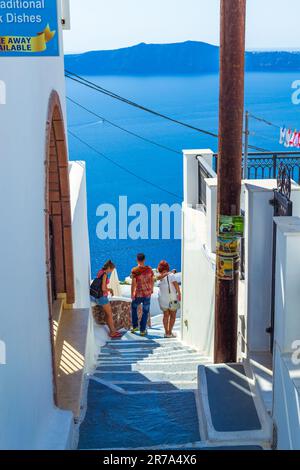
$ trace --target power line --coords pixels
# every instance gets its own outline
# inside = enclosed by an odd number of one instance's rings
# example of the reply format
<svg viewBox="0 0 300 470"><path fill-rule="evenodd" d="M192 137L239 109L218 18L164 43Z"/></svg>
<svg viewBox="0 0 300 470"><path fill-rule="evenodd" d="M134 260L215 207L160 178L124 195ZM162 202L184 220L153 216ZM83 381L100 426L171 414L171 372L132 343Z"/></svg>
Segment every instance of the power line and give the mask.
<svg viewBox="0 0 300 470"><path fill-rule="evenodd" d="M74 138L75 138L98 155L111 163L129 174L149 185L158 189L163 192L167 193L172 196L178 198L176 199L182 200L182 197L181 197L174 193L169 191L142 177L133 172L127 168L114 161L114 160L110 158L106 155L96 149L78 136L72 132L73 131L68 130L69 134Z"/></svg>
<svg viewBox="0 0 300 470"><path fill-rule="evenodd" d="M250 117L255 120L266 124L267 125L275 128L280 129L280 126L277 125L263 118L261 118L250 113L249 112L249 117Z"/></svg>
<svg viewBox="0 0 300 470"><path fill-rule="evenodd" d="M249 116L255 120L266 124L267 125L277 129L278 130L282 129L282 127L277 124L276 124L265 119L254 115L249 113ZM259 135L264 138L267 138L272 139L269 137L265 137L267 136ZM292 128L294 128L293 126ZM254 133L255 135L255 132Z"/></svg>
<svg viewBox="0 0 300 470"><path fill-rule="evenodd" d="M260 138L271 141L274 143L277 142L275 137L271 137L260 133L255 132L251 132L251 135L256 136L258 136Z"/></svg>
<svg viewBox="0 0 300 470"><path fill-rule="evenodd" d="M261 122L269 126L277 129L278 130L282 129L281 128L279 125L265 119L257 116L250 113L249 112L249 117L250 117L255 120L259 122ZM259 136L265 139L268 139L273 141L276 139L259 134ZM255 135L256 133L254 132L253 134Z"/></svg>
<svg viewBox="0 0 300 470"><path fill-rule="evenodd" d="M69 97L67 97L68 100L92 115L93 115L98 118L112 126L137 138L151 144L161 148L168 151L181 155L181 152L161 144L139 135L122 127L115 123L101 116L97 113L87 108L76 101Z"/></svg>
<svg viewBox="0 0 300 470"><path fill-rule="evenodd" d="M100 86L73 73L66 70L66 77L72 80L102 93L132 106L139 109L177 124L181 125L185 127L213 137L218 138L218 135L214 133L194 126L184 122L163 114L151 109L132 101L110 91Z"/></svg>
<svg viewBox="0 0 300 470"><path fill-rule="evenodd" d="M96 122L105 122L114 127L125 132L126 133L144 141L151 144L164 149L165 150L178 154L182 154L183 153L174 149L158 143L126 129L100 115L84 106L73 99L67 96L67 99L71 102L84 110L94 116L101 120L101 121ZM250 146L252 149L263 152L267 152L267 150L254 146ZM253 136L257 136L255 132L253 132L249 133Z"/></svg>
<svg viewBox="0 0 300 470"><path fill-rule="evenodd" d="M257 152L266 153L270 151L268 150L266 150L266 149L251 145L250 145L247 147L253 150L256 150ZM243 145L244 147L244 144Z"/></svg>
<svg viewBox="0 0 300 470"><path fill-rule="evenodd" d="M95 91L97 91L105 95L141 110L142 110L151 114L157 116L174 123L209 136L216 138L219 138L218 134L193 126L185 122L176 119L146 107L113 92L100 86L93 82L85 78L67 70L65 70L65 76L70 79ZM254 146L250 145L248 147L257 151L266 152L267 150Z"/></svg>

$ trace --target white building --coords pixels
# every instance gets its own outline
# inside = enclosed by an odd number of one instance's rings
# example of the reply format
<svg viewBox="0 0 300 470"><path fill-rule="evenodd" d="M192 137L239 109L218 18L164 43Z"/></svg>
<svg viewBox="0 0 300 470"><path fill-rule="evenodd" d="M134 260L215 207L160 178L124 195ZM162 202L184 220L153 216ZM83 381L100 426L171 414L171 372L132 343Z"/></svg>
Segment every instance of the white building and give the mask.
<svg viewBox="0 0 300 470"><path fill-rule="evenodd" d="M274 217L274 209L270 203L274 198L274 191L277 187L277 180L245 180L242 186L241 205L245 213L245 280L240 281L239 296L238 339L239 361L243 363L261 426L260 431L225 433L218 433L212 424L207 398L205 372L200 368L199 382L200 396L208 441L241 443L250 442L276 446L280 449L300 449L300 408L299 404L300 368L299 354L300 350L300 319L299 315L300 295L299 283L300 275L300 185L292 184L291 199L293 203L293 217ZM182 338L185 343L195 347L213 361L214 339L214 316L216 253L216 213L217 179L212 167L213 152L206 150L184 151L184 191L182 257L182 285L183 291ZM272 292L273 222L277 225L275 284ZM274 297L274 341L271 341L270 334L266 331L272 323L272 297Z"/></svg>
<svg viewBox="0 0 300 470"><path fill-rule="evenodd" d="M85 373L93 361L92 327L89 294L90 265L86 207L85 167L83 162L69 163L66 130L65 90L61 16L61 2L51 1L51 7L58 17L57 25L50 25L50 29L55 31L59 55L33 57L0 55L0 71L1 89L7 96L0 103L1 137L0 210L2 218L0 237L0 296L0 449L62 449L74 446L75 426L81 412Z"/></svg>
<svg viewBox="0 0 300 470"><path fill-rule="evenodd" d="M0 212L2 217L0 243L0 449L66 449L76 447L77 427L84 408L86 374L94 364L94 339L89 296L90 262L86 206L85 166L83 162L69 163L66 130L65 87L61 18L61 1L47 0L58 22L44 26L43 33L31 37L24 47L33 47L37 53L6 54L12 42L6 38L0 57L0 95L1 139ZM269 204L276 184L275 180L249 181L243 183L242 205L246 219L245 250L245 280L240 282L239 343L239 360L244 363L261 428L253 431L232 430L227 434L215 429L211 418L203 366L200 370L199 416L203 434L207 434L207 443L278 445L279 449L300 449L300 371L299 367L300 327L299 313L300 297L299 281L300 277L300 187L294 184L291 190L295 216L274 218L277 229L273 352L270 348L270 335L265 331L271 324L273 223L273 207ZM211 167L213 153L207 149L184 152L184 183L182 273L183 300L181 329L183 341L212 359L214 344L214 298L216 251L216 200L217 178ZM64 24L69 25L67 2L63 1L65 12ZM199 181L199 163L208 177Z"/></svg>

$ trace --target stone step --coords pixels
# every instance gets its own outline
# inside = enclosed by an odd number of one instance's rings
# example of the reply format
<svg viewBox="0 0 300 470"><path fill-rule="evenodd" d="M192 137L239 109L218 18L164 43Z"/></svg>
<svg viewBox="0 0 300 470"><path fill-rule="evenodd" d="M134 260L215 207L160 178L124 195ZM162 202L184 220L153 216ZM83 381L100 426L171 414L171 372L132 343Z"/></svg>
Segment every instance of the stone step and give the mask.
<svg viewBox="0 0 300 470"><path fill-rule="evenodd" d="M115 355L130 356L142 354L145 355L168 354L173 354L171 353L178 354L184 352L195 352L199 353L199 351L193 350L187 350L183 348L179 349L168 348L150 349L141 348L141 349L136 348L136 349L127 350L119 349L103 349L99 351L99 355L108 355L113 356Z"/></svg>
<svg viewBox="0 0 300 470"><path fill-rule="evenodd" d="M119 345L105 346L101 348L101 352L102 351L109 353L116 351L119 351L125 353L132 353L136 351L152 352L154 353L158 351L174 351L189 350L196 351L196 349L188 346L185 346L181 344L171 344L169 343L164 346L160 345L153 347L140 346L139 344L132 345L131 347L123 347Z"/></svg>
<svg viewBox="0 0 300 470"><path fill-rule="evenodd" d="M251 382L247 376L243 364L200 365L199 369L198 378L198 386L199 410L204 410L199 417L206 430L208 442L230 442L242 444L246 442L253 442L264 447L270 443L271 439L271 430L265 423L257 406L257 401L254 389Z"/></svg>
<svg viewBox="0 0 300 470"><path fill-rule="evenodd" d="M142 382L148 379L148 381L153 381L172 382L176 381L185 382L197 382L197 370L193 371L185 372L176 372L174 373L166 371L144 371L143 373L136 371L106 371L96 372L94 375L104 380L113 382L114 383L118 381L121 382Z"/></svg>
<svg viewBox="0 0 300 470"><path fill-rule="evenodd" d="M114 355L105 354L101 354L98 356L98 360L101 361L109 360L114 361L125 361L130 362L142 360L170 360L174 361L181 360L189 360L190 358L201 357L206 357L202 354L193 352L188 352L182 351L181 353L173 354L174 353L162 354L147 354L137 353L133 355L113 354Z"/></svg>
<svg viewBox="0 0 300 470"><path fill-rule="evenodd" d="M201 361L197 361L195 362L189 362L181 363L183 362L171 363L162 362L160 363L148 363L126 364L111 364L99 365L96 370L99 372L102 371L138 371L142 372L151 371L160 371L181 372L184 367L185 372L196 371ZM202 359L201 364L206 364L210 363L209 359L208 358L206 362Z"/></svg>
<svg viewBox="0 0 300 470"><path fill-rule="evenodd" d="M130 336L134 339L128 340L123 337L125 339L115 340L109 340L106 344L107 346L116 345L123 347L134 347L132 346L137 345L140 347L157 347L166 345L171 344L176 344L182 346L182 343L176 338L161 338L153 340L146 338L148 337L143 337L143 338L136 335L132 335Z"/></svg>
<svg viewBox="0 0 300 470"><path fill-rule="evenodd" d="M174 358L175 357L166 357L158 356L154 358L146 357L145 358L137 357L130 359L116 357L112 358L98 357L98 365L108 366L111 365L115 366L120 365L146 364L170 364L168 365L177 364L181 364L183 368L186 364L195 363L199 365L203 363L207 364L209 362L207 357L196 354L194 355L182 356Z"/></svg>
<svg viewBox="0 0 300 470"><path fill-rule="evenodd" d="M176 349L178 350L170 349L158 349L154 351L148 350L144 350L124 351L120 351L116 349L116 350L110 352L106 350L100 351L99 356L115 357L116 356L126 357L141 356L148 356L152 357L161 356L175 356L185 354L195 354L206 355L201 352L196 350L186 349Z"/></svg>
<svg viewBox="0 0 300 470"><path fill-rule="evenodd" d="M192 390L196 390L197 386L196 382L172 382L174 383L168 382L140 382L136 383L132 382L127 383L121 382L117 382L113 384L116 385L124 391L132 393L153 392L174 392Z"/></svg>
<svg viewBox="0 0 300 470"><path fill-rule="evenodd" d="M136 351L136 350L141 351L148 351L167 350L165 351L172 350L180 350L186 348L181 344L173 343L175 344L166 343L165 345L161 345L149 346L141 344L142 342L138 342L138 344L136 343L129 346L122 347L124 346L116 344L110 345L105 345L101 350L105 352L121 351L125 353L126 352L130 353Z"/></svg>
<svg viewBox="0 0 300 470"><path fill-rule="evenodd" d="M89 402L85 418L80 428L80 436L79 449L114 449L153 448L157 449L173 447L177 448L186 443L195 443L201 441L198 422L194 390L143 391L121 394L117 389L111 389L95 380L90 380L89 391Z"/></svg>
<svg viewBox="0 0 300 470"><path fill-rule="evenodd" d="M191 355L193 354L204 355L197 351L187 351L183 349L179 351L167 350L169 351L158 351L154 353L150 351L146 352L141 351L137 351L129 353L120 352L116 351L112 353L110 353L104 352L100 353L98 357L110 357L112 358L119 357L124 359L129 358L129 359L137 357L142 357L140 358L147 357L179 357L183 355Z"/></svg>
<svg viewBox="0 0 300 470"><path fill-rule="evenodd" d="M82 391L85 383L86 357L86 352L89 335L90 319L90 309L69 309L63 311L61 316L60 325L56 341L55 354L55 363L57 391L57 405L62 409L72 411L76 419L79 418L82 410Z"/></svg>
<svg viewBox="0 0 300 470"><path fill-rule="evenodd" d="M130 363L137 362L159 362L163 361L168 362L182 362L184 363L188 361L200 361L207 358L207 357L201 354L197 353L185 353L178 355L149 355L143 356L145 355L125 356L98 356L98 361L102 363L104 362L115 363L119 362L122 363L126 362Z"/></svg>

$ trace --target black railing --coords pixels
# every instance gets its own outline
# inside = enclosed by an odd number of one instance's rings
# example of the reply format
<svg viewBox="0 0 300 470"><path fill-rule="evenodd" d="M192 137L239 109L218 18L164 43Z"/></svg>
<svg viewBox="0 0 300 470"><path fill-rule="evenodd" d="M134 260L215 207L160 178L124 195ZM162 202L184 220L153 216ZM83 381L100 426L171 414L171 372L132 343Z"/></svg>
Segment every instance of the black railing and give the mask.
<svg viewBox="0 0 300 470"><path fill-rule="evenodd" d="M198 200L200 205L203 205L204 210L206 211L206 202L207 204L206 195L206 186L205 179L208 178L212 178L213 176L201 161L198 160L198 185L199 195Z"/></svg>
<svg viewBox="0 0 300 470"><path fill-rule="evenodd" d="M287 151L285 152L267 152L261 153L257 152L248 154L248 170L247 168L248 179L277 179L284 164L287 168L291 179L300 184L300 151ZM212 177L207 168L199 161L199 203L202 204L206 212L206 186L205 179ZM241 280L245 280L245 240L243 237L241 240L240 275ZM217 174L218 160L218 154L214 154L213 159L213 169ZM242 179L244 174L243 167L242 169ZM244 211L240 212L244 215ZM244 156L243 158L243 165L244 163Z"/></svg>
<svg viewBox="0 0 300 470"><path fill-rule="evenodd" d="M264 179L277 178L280 166L282 163L288 167L291 174L291 178L300 184L300 152L287 152L283 153L277 153L269 155L265 154L249 154L248 161L248 179Z"/></svg>
<svg viewBox="0 0 300 470"><path fill-rule="evenodd" d="M299 184L300 184L300 151L287 151L283 152L279 152L249 153L248 158L248 167L247 171L248 179L277 179L278 174L281 163L287 166L290 170L291 178ZM217 170L217 153L214 156L214 165Z"/></svg>

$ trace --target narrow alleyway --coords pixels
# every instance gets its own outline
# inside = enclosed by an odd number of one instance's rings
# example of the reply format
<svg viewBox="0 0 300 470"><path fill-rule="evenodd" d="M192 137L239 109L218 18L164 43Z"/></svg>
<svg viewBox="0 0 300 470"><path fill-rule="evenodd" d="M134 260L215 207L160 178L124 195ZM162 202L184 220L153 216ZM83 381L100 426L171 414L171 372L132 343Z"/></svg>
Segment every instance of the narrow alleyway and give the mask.
<svg viewBox="0 0 300 470"><path fill-rule="evenodd" d="M119 341L110 341L100 352L97 368L90 381L88 395L88 406L85 419L80 428L79 449L104 449L137 448L195 446L200 442L200 438L196 404L197 370L199 363L205 363L209 361L196 351L181 344L178 339L164 339L161 327L161 319L159 315L154 320L147 339L128 333ZM179 318L175 329L179 330Z"/></svg>

